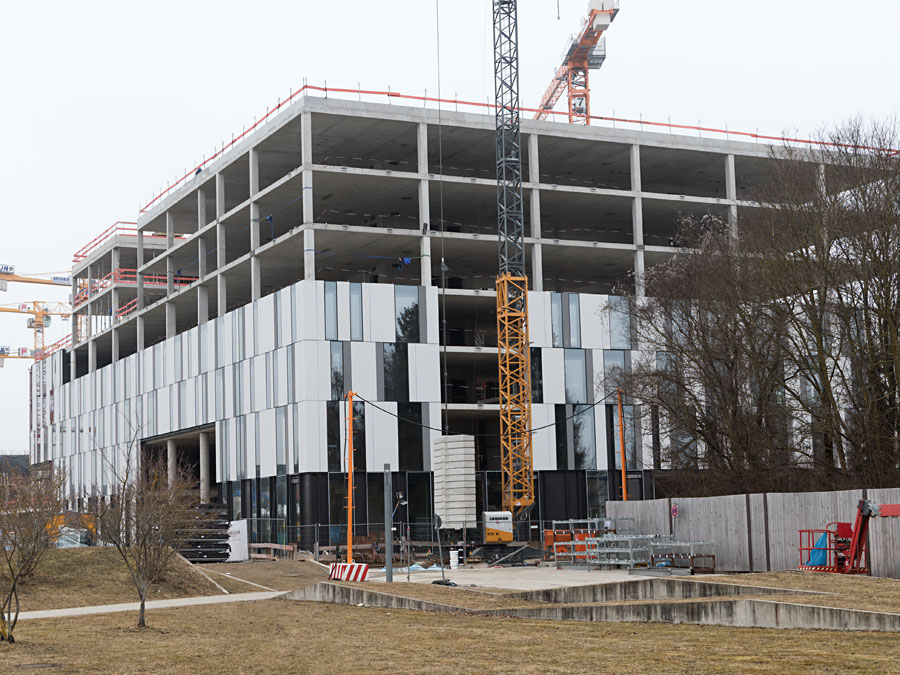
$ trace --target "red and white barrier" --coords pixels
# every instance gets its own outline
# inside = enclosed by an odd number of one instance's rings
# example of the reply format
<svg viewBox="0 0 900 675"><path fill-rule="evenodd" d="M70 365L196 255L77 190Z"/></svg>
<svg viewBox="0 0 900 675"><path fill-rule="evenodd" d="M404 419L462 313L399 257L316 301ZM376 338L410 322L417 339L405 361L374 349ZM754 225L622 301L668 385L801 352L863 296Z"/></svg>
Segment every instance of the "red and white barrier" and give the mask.
<svg viewBox="0 0 900 675"><path fill-rule="evenodd" d="M332 563L330 567L329 580L356 581L365 581L368 573L369 564L359 563Z"/></svg>

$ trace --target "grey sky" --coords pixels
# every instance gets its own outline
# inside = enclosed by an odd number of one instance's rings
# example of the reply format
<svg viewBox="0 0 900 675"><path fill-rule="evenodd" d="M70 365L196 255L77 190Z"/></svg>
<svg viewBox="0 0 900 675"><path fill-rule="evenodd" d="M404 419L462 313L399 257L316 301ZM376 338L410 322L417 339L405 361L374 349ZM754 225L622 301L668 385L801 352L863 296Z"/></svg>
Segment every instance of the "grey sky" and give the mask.
<svg viewBox="0 0 900 675"><path fill-rule="evenodd" d="M0 196L4 205L0 262L14 264L21 273L68 270L73 252L116 220L134 220L140 204L303 81L334 86L437 94L435 0L257 2L160 0L153 2L5 2L0 29L0 127L5 160L0 163ZM608 59L600 72L591 75L593 113L704 125L778 134L784 131L804 135L853 115L885 119L898 111L890 74L900 71L895 27L900 24L900 2L885 0L789 0L757 2L621 0L621 10L607 37ZM443 96L486 101L492 94L490 0L440 0L441 82ZM520 0L521 102L534 107L548 83L569 34L575 31L586 10L587 0L560 0L560 21L555 0ZM1 370L3 447L27 448L27 361L13 361ZM28 347L32 339L22 316L1 315L0 344ZM0 296L0 304L32 299L65 300L68 294L38 286L16 286ZM50 342L61 337L68 325L56 325L49 333Z"/></svg>

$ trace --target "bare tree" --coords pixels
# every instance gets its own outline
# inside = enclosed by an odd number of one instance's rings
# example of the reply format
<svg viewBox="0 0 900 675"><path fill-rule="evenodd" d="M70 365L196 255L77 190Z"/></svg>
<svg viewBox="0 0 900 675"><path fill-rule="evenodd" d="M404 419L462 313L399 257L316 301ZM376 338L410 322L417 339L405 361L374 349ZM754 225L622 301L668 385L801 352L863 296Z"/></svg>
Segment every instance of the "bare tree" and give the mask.
<svg viewBox="0 0 900 675"><path fill-rule="evenodd" d="M0 475L0 553L4 565L0 571L0 587L2 591L2 606L0 610L0 641L15 642L14 633L20 611L19 586L21 579L33 573L56 537L63 518L65 503L64 495L65 477L59 469L43 473L7 474Z"/></svg>
<svg viewBox="0 0 900 675"><path fill-rule="evenodd" d="M138 443L135 439L118 462L106 461L113 478L111 482L111 496L91 499L89 509L95 520L99 540L116 548L126 565L139 596L140 604L137 627L145 627L145 604L149 589L164 576L179 549L190 539L203 522L204 516L192 491L193 484L180 468L170 477L167 462L146 454L138 460L135 449Z"/></svg>

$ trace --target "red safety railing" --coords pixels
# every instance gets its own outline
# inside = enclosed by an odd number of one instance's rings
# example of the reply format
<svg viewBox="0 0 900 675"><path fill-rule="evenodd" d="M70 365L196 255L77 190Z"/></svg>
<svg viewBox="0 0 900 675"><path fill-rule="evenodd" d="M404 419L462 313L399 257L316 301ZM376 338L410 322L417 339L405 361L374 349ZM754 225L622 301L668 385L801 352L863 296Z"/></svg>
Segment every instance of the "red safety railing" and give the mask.
<svg viewBox="0 0 900 675"><path fill-rule="evenodd" d="M77 264L85 259L90 253L98 248L110 239L116 236L137 236L136 222L124 221L117 221L115 223L76 252L73 257L73 263Z"/></svg>
<svg viewBox="0 0 900 675"><path fill-rule="evenodd" d="M483 102L403 94L399 92L345 88L333 88L304 84L298 90L291 90L287 98L268 109L266 113L239 134L233 136L231 142L224 142L220 148L174 181L144 205L140 213L144 213L167 194L239 143L293 101L298 96L316 92L324 93L326 99L330 93L359 97L386 97L389 102L396 100L420 102L424 104L449 105L495 110L495 104ZM658 122L649 120L597 115L592 115L588 118L593 121L663 129L718 134L728 137L734 136L744 139L829 147L855 148L887 152L900 156L900 150L891 148L879 148L801 138L764 134L697 125L675 124L671 122ZM519 108L519 113L546 113L550 115L568 117L568 111L545 111L538 108Z"/></svg>
<svg viewBox="0 0 900 675"><path fill-rule="evenodd" d="M132 312L137 308L138 303L138 299L134 297L134 299L127 303L123 305L117 310L116 314L116 318L120 319L126 316Z"/></svg>
<svg viewBox="0 0 900 675"><path fill-rule="evenodd" d="M128 268L117 268L100 279L91 281L90 286L90 293L95 293L115 284L137 285L137 270ZM144 284L150 286L167 286L167 274L144 274ZM73 306L78 307L88 300L89 296L88 286L86 285L78 291L73 299ZM185 286L194 283L199 277L180 275L173 278L174 286Z"/></svg>
<svg viewBox="0 0 900 675"><path fill-rule="evenodd" d="M44 350L35 354L35 360L38 361L45 359L57 351L70 346L72 337L69 333L68 335L56 342L44 348Z"/></svg>

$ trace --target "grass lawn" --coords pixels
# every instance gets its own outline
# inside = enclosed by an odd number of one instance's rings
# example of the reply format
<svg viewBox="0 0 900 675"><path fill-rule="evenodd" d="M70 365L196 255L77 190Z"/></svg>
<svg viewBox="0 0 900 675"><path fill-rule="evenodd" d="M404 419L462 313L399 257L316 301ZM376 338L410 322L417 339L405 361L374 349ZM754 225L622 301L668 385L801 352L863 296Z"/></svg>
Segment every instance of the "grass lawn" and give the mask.
<svg viewBox="0 0 900 675"><path fill-rule="evenodd" d="M115 549L93 547L74 549L56 549L48 551L33 576L21 580L19 590L22 611L49 609L130 602L137 602L139 598L125 564ZM148 600L204 595L214 595L222 593L182 560L176 558L165 578L152 587L148 595Z"/></svg>
<svg viewBox="0 0 900 675"><path fill-rule="evenodd" d="M894 673L900 657L900 641L895 634L790 631L656 624L595 624L480 617L272 600L266 601L148 611L149 629L135 630L131 613L26 622L21 625L16 646L0 645L0 669L9 672L38 668L60 673L90 672L94 673L417 672L617 672L621 673L820 672Z"/></svg>

